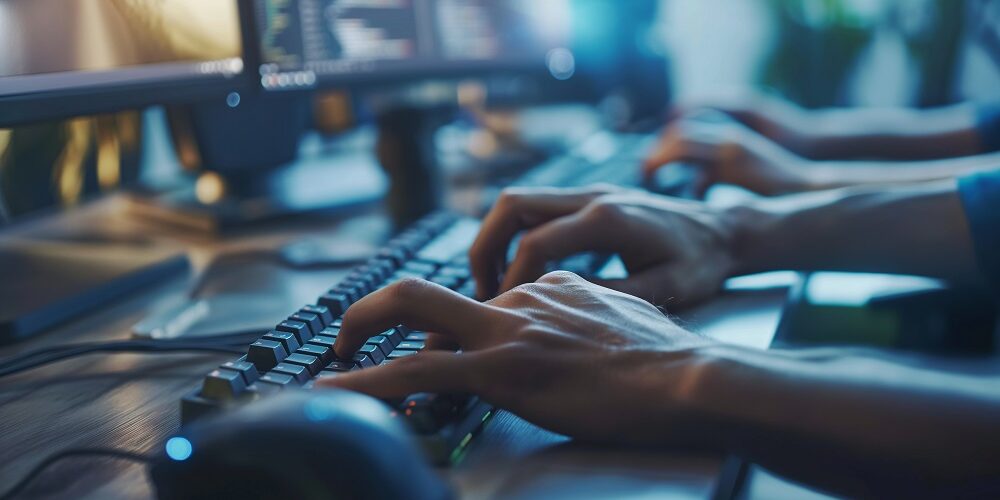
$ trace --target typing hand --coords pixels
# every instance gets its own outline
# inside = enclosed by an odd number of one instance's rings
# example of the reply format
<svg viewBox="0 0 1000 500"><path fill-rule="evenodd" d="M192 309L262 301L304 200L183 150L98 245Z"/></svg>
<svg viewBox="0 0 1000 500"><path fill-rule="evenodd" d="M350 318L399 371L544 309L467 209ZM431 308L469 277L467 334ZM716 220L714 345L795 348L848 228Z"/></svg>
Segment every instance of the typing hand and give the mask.
<svg viewBox="0 0 1000 500"><path fill-rule="evenodd" d="M650 179L658 170L676 162L694 165L701 168L695 188L696 193L699 197L712 186L721 183L736 185L763 195L776 195L808 190L810 183L808 161L789 152L765 137L741 125L733 123L706 123L682 119L668 127L653 150L642 166L644 175Z"/></svg>
<svg viewBox="0 0 1000 500"><path fill-rule="evenodd" d="M548 189L506 190L484 220L481 231L470 251L470 263L479 298L488 298L521 284L533 282L545 273L546 265L581 252L594 251L620 255L629 272L628 279L603 281L598 284L645 299L653 304L674 306L697 302L715 294L733 270L732 247L732 229L720 214L700 203L673 199L636 191L624 191L607 187L596 187L583 190ZM514 261L505 268L506 257L513 238L524 230Z"/></svg>
<svg viewBox="0 0 1000 500"><path fill-rule="evenodd" d="M371 336L398 324L448 337L462 346L463 352L427 351L381 366L320 381L317 385L354 390L382 398L394 398L420 392L477 394L498 407L508 409L534 423L563 434L594 441L649 443L651 435L666 433L682 440L688 420L681 416L684 395L697 383L695 353L712 342L681 329L647 302L590 283L568 272L548 273L536 283L521 286L483 304L426 281L412 280L401 282L367 296L347 311L335 348L339 357L347 358Z"/></svg>

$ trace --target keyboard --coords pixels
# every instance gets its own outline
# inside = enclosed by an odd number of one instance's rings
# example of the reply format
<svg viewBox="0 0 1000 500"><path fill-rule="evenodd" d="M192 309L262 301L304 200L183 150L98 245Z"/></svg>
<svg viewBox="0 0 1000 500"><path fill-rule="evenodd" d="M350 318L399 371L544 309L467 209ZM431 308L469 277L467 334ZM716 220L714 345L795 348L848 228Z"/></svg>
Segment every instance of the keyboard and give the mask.
<svg viewBox="0 0 1000 500"><path fill-rule="evenodd" d="M311 387L317 380L392 362L405 356L420 355L427 334L399 325L371 339L350 359L337 359L333 350L343 314L351 305L370 293L405 278L427 279L471 298L475 297L475 285L471 278L467 253L479 230L479 221L447 213L436 213L422 219L393 239L365 264L353 269L345 279L309 304L293 312L248 347L247 354L222 364L205 376L201 386L182 399L181 408L182 423L187 424L200 418L285 391ZM458 462L473 438L493 414L494 408L475 397L466 395L416 394L399 401L386 401L395 408L394 414L406 423L422 445L431 461L440 466ZM641 182L637 164L652 136L626 136L601 133L594 136L566 155L539 166L514 185L524 186L572 186L603 182L635 187ZM594 274L608 261L608 256L582 253L550 267L585 275Z"/></svg>

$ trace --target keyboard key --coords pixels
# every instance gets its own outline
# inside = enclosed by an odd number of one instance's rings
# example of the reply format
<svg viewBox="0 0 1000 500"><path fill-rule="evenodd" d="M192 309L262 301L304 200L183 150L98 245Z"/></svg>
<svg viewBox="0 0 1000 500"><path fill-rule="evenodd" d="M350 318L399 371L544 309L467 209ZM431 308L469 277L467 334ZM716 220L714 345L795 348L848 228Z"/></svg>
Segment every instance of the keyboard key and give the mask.
<svg viewBox="0 0 1000 500"><path fill-rule="evenodd" d="M355 365L360 368L368 368L374 366L373 360L368 356L363 353L359 352L353 355L352 360Z"/></svg>
<svg viewBox="0 0 1000 500"><path fill-rule="evenodd" d="M307 344L297 349L297 353L305 354L317 357L324 364L330 361L334 357L332 349L322 346L311 344Z"/></svg>
<svg viewBox="0 0 1000 500"><path fill-rule="evenodd" d="M377 254L377 259L393 263L394 269L399 267L410 257L404 249L397 247L383 247Z"/></svg>
<svg viewBox="0 0 1000 500"><path fill-rule="evenodd" d="M477 299L475 281L470 280L456 290L456 292L468 298Z"/></svg>
<svg viewBox="0 0 1000 500"><path fill-rule="evenodd" d="M315 314L320 318L323 327L329 326L334 321L334 317L329 308L321 305L307 305L301 309L301 312Z"/></svg>
<svg viewBox="0 0 1000 500"><path fill-rule="evenodd" d="M323 366L322 362L318 357L301 353L293 353L285 358L284 362L299 365L306 367L309 371L311 375L315 375L321 371Z"/></svg>
<svg viewBox="0 0 1000 500"><path fill-rule="evenodd" d="M384 336L378 335L380 336L373 337L366 342L366 344L371 345L378 347L384 356L389 354L395 347L389 339L389 338Z"/></svg>
<svg viewBox="0 0 1000 500"><path fill-rule="evenodd" d="M328 294L338 294L346 297L348 305L355 303L361 298L362 292L348 282L344 282L336 286L328 291Z"/></svg>
<svg viewBox="0 0 1000 500"><path fill-rule="evenodd" d="M215 369L204 378L201 394L203 397L215 400L224 401L233 400L243 392L247 385L241 373L235 370L223 369Z"/></svg>
<svg viewBox="0 0 1000 500"><path fill-rule="evenodd" d="M301 322L307 325L312 335L318 334L324 327L324 325L318 316L314 314L302 312L301 311L289 316L288 320Z"/></svg>
<svg viewBox="0 0 1000 500"><path fill-rule="evenodd" d="M454 290L459 287L460 283L457 279L450 277L443 276L439 276L432 279L430 281L443 287Z"/></svg>
<svg viewBox="0 0 1000 500"><path fill-rule="evenodd" d="M254 382L259 378L259 373L254 365L246 360L245 356L238 359L240 360L227 362L219 367L222 368L239 372L248 386Z"/></svg>
<svg viewBox="0 0 1000 500"><path fill-rule="evenodd" d="M295 382L294 378L292 376L280 373L270 372L263 375L258 382L258 384L274 384L284 388L292 386Z"/></svg>
<svg viewBox="0 0 1000 500"><path fill-rule="evenodd" d="M280 373L292 376L299 385L305 384L310 378L310 374L308 370L305 366L284 362L279 364L272 369L272 373Z"/></svg>
<svg viewBox="0 0 1000 500"><path fill-rule="evenodd" d="M355 364L350 361L335 360L328 365L324 370L329 371L345 372L353 370L355 368Z"/></svg>
<svg viewBox="0 0 1000 500"><path fill-rule="evenodd" d="M287 352L293 352L300 347L300 343L296 336L292 333L281 331L273 331L261 337L262 340L269 340L281 343Z"/></svg>
<svg viewBox="0 0 1000 500"><path fill-rule="evenodd" d="M410 261L403 266L402 271L414 273L421 275L425 278L434 274L437 270L437 265L428 262L418 261Z"/></svg>
<svg viewBox="0 0 1000 500"><path fill-rule="evenodd" d="M268 371L282 361L288 355L282 344L279 342L268 340L259 340L250 345L246 359L255 365L258 371L263 372Z"/></svg>
<svg viewBox="0 0 1000 500"><path fill-rule="evenodd" d="M424 349L425 345L424 341L414 341L409 339L402 341L397 347L397 349L406 350L414 350L418 351Z"/></svg>
<svg viewBox="0 0 1000 500"><path fill-rule="evenodd" d="M344 372L330 371L324 371L318 374L314 380L317 382L327 379L334 378L338 376Z"/></svg>
<svg viewBox="0 0 1000 500"><path fill-rule="evenodd" d="M427 337L428 337L428 333L420 331L414 331L409 333L406 337L406 341L415 341L422 342L426 341Z"/></svg>
<svg viewBox="0 0 1000 500"><path fill-rule="evenodd" d="M339 293L327 293L320 297L318 302L329 309L334 316L341 316L347 310L351 303L348 297Z"/></svg>
<svg viewBox="0 0 1000 500"><path fill-rule="evenodd" d="M397 349L390 353L387 358L389 360L393 360L417 354L420 351L410 350L403 350Z"/></svg>
<svg viewBox="0 0 1000 500"><path fill-rule="evenodd" d="M304 322L296 321L286 320L276 326L276 330L291 333L295 335L299 342L299 346L303 344L313 337L313 335L308 326Z"/></svg>
<svg viewBox="0 0 1000 500"><path fill-rule="evenodd" d="M269 381L259 381L247 388L247 392L254 394L259 398L262 398L270 396L279 392L284 388L285 385L273 383Z"/></svg>
<svg viewBox="0 0 1000 500"><path fill-rule="evenodd" d="M336 328L338 329L342 327L342 322L343 322L342 318L339 318L335 319L331 326L331 327Z"/></svg>
<svg viewBox="0 0 1000 500"><path fill-rule="evenodd" d="M336 341L336 337L334 337L323 335L318 335L309 341L308 344L312 344L332 349Z"/></svg>
<svg viewBox="0 0 1000 500"><path fill-rule="evenodd" d="M471 273L468 267L460 267L449 265L441 268L438 272L438 276L445 276L453 278L457 280L464 281L471 278Z"/></svg>
<svg viewBox="0 0 1000 500"><path fill-rule="evenodd" d="M367 344L363 346L358 350L358 354L363 354L371 358L374 365L381 363L385 359L385 355L379 347L375 345Z"/></svg>
<svg viewBox="0 0 1000 500"><path fill-rule="evenodd" d="M404 339L404 334L400 328L391 328L380 335L388 337L394 346L398 345Z"/></svg>

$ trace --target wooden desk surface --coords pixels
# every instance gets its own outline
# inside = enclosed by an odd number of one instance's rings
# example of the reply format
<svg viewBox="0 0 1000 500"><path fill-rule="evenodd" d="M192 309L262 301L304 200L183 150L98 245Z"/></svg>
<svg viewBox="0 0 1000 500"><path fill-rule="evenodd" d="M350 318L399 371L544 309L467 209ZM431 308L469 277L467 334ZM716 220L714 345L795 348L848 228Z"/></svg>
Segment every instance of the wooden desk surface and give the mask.
<svg viewBox="0 0 1000 500"><path fill-rule="evenodd" d="M99 446L146 452L157 448L179 425L179 398L198 384L204 374L233 355L158 354L153 356L128 354L96 355L68 360L0 380L0 490L5 490L44 458L62 449ZM684 497L703 498L711 493L722 457L663 452L654 453L586 447L536 427L508 413L500 412L473 444L465 462L448 473L464 498L550 498L558 494L574 498ZM139 231L187 248L197 270L221 252L250 248L273 247L288 239L320 234L378 245L388 232L381 217L353 218L346 221L313 218L223 240L193 237L183 232L142 223L122 215L121 200L112 198L68 216L42 223L54 227L113 227L124 232ZM142 466L112 459L69 459L45 471L26 492L27 497L60 498L150 498L153 494ZM67 343L128 338L131 327L165 298L183 296L191 277L178 277L15 346L0 349L0 360L33 349ZM765 345L776 325L784 293L728 296L692 313L688 318L694 328L713 336L736 336L739 342ZM265 275L278 294L290 289L314 298L324 287L337 281L348 269L310 273L271 270ZM18 228L17 237L30 229Z"/></svg>

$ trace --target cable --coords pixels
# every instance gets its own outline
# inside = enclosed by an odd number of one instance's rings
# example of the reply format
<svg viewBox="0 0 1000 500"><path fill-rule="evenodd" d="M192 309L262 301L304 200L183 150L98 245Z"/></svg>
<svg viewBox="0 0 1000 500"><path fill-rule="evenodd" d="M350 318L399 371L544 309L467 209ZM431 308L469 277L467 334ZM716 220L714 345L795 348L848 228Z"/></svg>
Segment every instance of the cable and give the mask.
<svg viewBox="0 0 1000 500"><path fill-rule="evenodd" d="M4 377L63 360L97 352L128 353L146 354L172 352L215 352L235 354L243 354L246 348L233 345L220 345L189 343L172 343L165 344L160 341L126 341L124 342L77 346L69 346L43 356L37 355L32 357L36 359L21 360L17 359L1 363L6 368L0 369L0 377Z"/></svg>
<svg viewBox="0 0 1000 500"><path fill-rule="evenodd" d="M47 468L61 460L68 458L86 456L100 456L148 464L155 459L151 456L123 450L101 448L80 448L61 451L51 455L37 465L26 475L12 487L0 496L0 500L9 500L13 498L29 485L31 481L41 474Z"/></svg>

